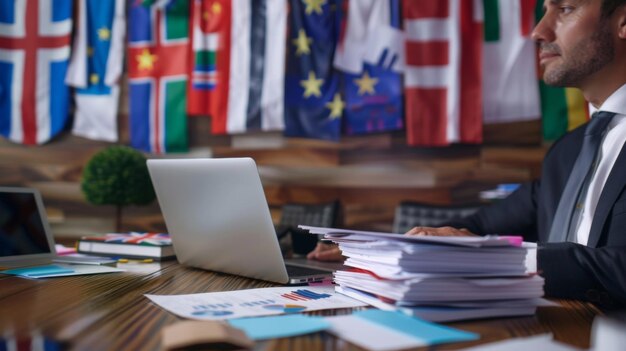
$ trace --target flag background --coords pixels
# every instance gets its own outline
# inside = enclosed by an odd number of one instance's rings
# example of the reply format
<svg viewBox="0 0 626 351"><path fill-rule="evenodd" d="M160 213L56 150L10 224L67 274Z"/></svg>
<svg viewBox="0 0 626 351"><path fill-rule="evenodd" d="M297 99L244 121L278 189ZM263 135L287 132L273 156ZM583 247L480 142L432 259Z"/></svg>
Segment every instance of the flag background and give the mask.
<svg viewBox="0 0 626 351"><path fill-rule="evenodd" d="M451 143L482 143L482 63L481 59L482 29L482 1L470 0L418 1L403 0L403 16L406 35L405 106L407 137L407 144L415 146L445 146Z"/></svg>
<svg viewBox="0 0 626 351"><path fill-rule="evenodd" d="M212 115L213 123L217 125L216 118L225 118L225 116L217 116L218 106L216 89L225 90L220 92L224 97L227 92L228 75L224 76L224 67L221 75L217 71L218 54L220 58L220 65L228 67L230 63L221 60L229 60L228 43L230 39L230 22L231 4L230 0L193 0L190 17L190 62L189 67L191 77L188 84L188 99L187 112L192 115Z"/></svg>
<svg viewBox="0 0 626 351"><path fill-rule="evenodd" d="M280 130L284 128L283 108L284 92L279 87L283 84L284 75L286 25L287 5L282 1L262 1L232 0L235 11L232 12L230 52L231 63L230 68L226 124L225 133L231 134L257 130ZM222 132L215 129L216 133Z"/></svg>
<svg viewBox="0 0 626 351"><path fill-rule="evenodd" d="M71 61L66 79L67 84L76 87L75 94L75 109L72 133L76 135L92 139L114 142L118 140L118 127L117 123L120 88L119 84L123 63L124 44L126 23L125 18L125 0L79 0L78 5L78 11L77 32L74 39L73 52Z"/></svg>
<svg viewBox="0 0 626 351"><path fill-rule="evenodd" d="M375 133L406 128L406 142L412 146L444 146L456 143L482 143L482 123L519 122L542 118L544 139L553 140L588 120L588 107L581 94L574 89L551 88L531 77L542 75L529 58L536 54L529 34L542 12L540 0L450 0L435 2L388 0L317 0L295 1L197 0L191 1L169 0L38 0L33 4L26 0L5 1L0 16L0 44L6 44L0 55L3 61L0 91L0 106L5 113L0 124L0 133L13 141L26 144L43 143L60 133L68 120L67 88L56 79L67 68L66 82L76 88L76 108L72 128L73 134L111 142L117 141L118 83L123 67L119 62L126 48L123 43L125 20L124 5L146 9L148 14L130 26L136 38L139 32L148 39L128 42L135 58L128 58L130 107L131 145L158 153L187 150L187 114L210 116L212 134L232 134L286 129L285 135L338 141L344 135ZM51 19L39 21L44 35L23 41L11 39L11 31L35 27L22 17L27 7ZM66 68L67 34L72 31L71 4L79 4L76 10L76 33L70 67ZM36 69L24 69L24 65L34 66L30 47L56 45L58 49L42 51ZM166 50L180 44L188 48L185 55ZM158 18L155 13L165 13L163 28L155 28ZM139 58L155 61L138 70ZM179 88L181 79L187 81L185 94ZM477 41L484 21L484 42ZM398 12L404 22L404 31L399 30ZM147 32L179 33L169 37ZM146 43L147 56L136 50ZM31 90L44 97L35 102ZM147 29L137 30L137 25L147 23ZM164 65L162 57L176 65ZM13 77L24 75L22 83ZM288 24L286 8L291 8Z"/></svg>
<svg viewBox="0 0 626 351"><path fill-rule="evenodd" d="M535 43L530 36L534 23L534 0L484 0L485 17L484 22L485 41L483 47L483 119L486 124L493 123L512 122L539 119L540 115L539 89L537 80Z"/></svg>
<svg viewBox="0 0 626 351"><path fill-rule="evenodd" d="M131 143L134 148L154 153L179 152L187 151L188 144L186 105L187 71L188 58L189 2L181 0L177 0L162 8L156 6L146 7L135 2L130 8L128 61L129 77L129 110Z"/></svg>
<svg viewBox="0 0 626 351"><path fill-rule="evenodd" d="M338 140L341 132L342 99L339 93L339 75L333 66L335 47L339 37L340 23L342 17L340 1L330 0L317 7L310 6L299 0L290 0L290 13L288 25L288 31L287 66L285 76L285 136Z"/></svg>
<svg viewBox="0 0 626 351"><path fill-rule="evenodd" d="M343 0L347 12L342 25L344 29L340 36L334 59L334 66L341 71L341 90L345 100L344 129L346 134L361 134L397 130L403 127L403 116L402 103L403 95L401 74L404 60L404 37L400 29L400 15L399 0L372 0L350 1Z"/></svg>
<svg viewBox="0 0 626 351"><path fill-rule="evenodd" d="M535 120L487 125L484 132L484 145L453 145L449 147L412 147L407 145L406 131L376 133L368 135L346 136L347 129L340 131L335 142L283 137L280 132L264 133L251 132L244 135L210 135L212 118L192 118L184 121L190 124L187 131L190 154L169 156L209 157L250 156L256 159L263 177L275 176L273 184L264 184L273 215L278 214L282 203L299 201L316 202L332 201L336 197L348 205L346 220L350 227L382 228L393 220L393 207L401 200L412 200L443 204L466 201L484 186L493 186L497 183L527 181L540 174L541 162L549 143L541 143L541 121ZM0 137L0 179L2 184L23 184L27 186L41 186L48 189L43 196L51 196L54 206L68 213L63 224L55 223L53 232L72 235L82 235L79 231L105 232L112 217L109 208L96 208L84 202L78 194L80 172L86 159L110 143L75 137L62 133L45 147L30 148ZM130 144L127 80L122 83L119 123L119 143ZM161 225L150 219L159 217L158 207L126 210L124 216L129 224ZM342 86L338 84L337 91L319 105L325 119L332 113L327 104L333 103L336 92L345 93ZM8 12L0 11L0 27L10 21ZM155 79L143 97L147 99L154 98ZM297 77L296 86L302 99L303 90L300 81L309 77ZM11 85L0 85L0 94L10 94ZM334 104L341 113L340 125L348 118L339 104ZM126 71L138 61L126 59L123 67ZM290 51L294 49L293 36L285 39ZM156 105L145 103L145 110L156 109ZM341 100L347 105L346 95L340 95ZM365 56L365 64L375 63ZM164 157L149 152L148 157ZM19 4L18 0L0 3ZM134 1L124 1L130 7ZM562 130L567 130L567 119ZM7 77L3 71L0 80ZM142 214L151 216L148 221ZM567 98L567 90L561 93ZM7 67L3 61L0 66ZM299 4L306 9L306 4Z"/></svg>
<svg viewBox="0 0 626 351"><path fill-rule="evenodd" d="M30 145L45 143L60 133L64 128L68 119L69 99L69 90L64 82L70 54L70 36L72 29L73 0L37 1L16 0L16 1L0 1L0 134L14 142Z"/></svg>

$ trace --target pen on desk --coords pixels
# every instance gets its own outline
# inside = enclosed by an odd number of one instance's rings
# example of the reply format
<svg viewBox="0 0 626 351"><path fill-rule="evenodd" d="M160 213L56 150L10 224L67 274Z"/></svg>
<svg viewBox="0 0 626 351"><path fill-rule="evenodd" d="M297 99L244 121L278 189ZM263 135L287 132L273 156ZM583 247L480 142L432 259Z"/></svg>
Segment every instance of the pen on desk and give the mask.
<svg viewBox="0 0 626 351"><path fill-rule="evenodd" d="M152 263L155 261L152 259L134 259L120 258L116 261L119 263Z"/></svg>

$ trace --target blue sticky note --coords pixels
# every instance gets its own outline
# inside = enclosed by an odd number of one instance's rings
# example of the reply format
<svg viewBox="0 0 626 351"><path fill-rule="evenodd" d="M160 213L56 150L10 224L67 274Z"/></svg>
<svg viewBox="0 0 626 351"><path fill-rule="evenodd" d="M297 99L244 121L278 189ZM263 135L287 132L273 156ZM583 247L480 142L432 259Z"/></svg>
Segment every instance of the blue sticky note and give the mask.
<svg viewBox="0 0 626 351"><path fill-rule="evenodd" d="M320 317L314 317L297 314L298 315L286 315L266 317L245 318L229 320L228 322L234 327L244 330L248 337L254 340L259 340L288 337L313 333L325 330L329 328L330 324Z"/></svg>
<svg viewBox="0 0 626 351"><path fill-rule="evenodd" d="M7 274L29 277L36 277L49 275L56 274L73 273L74 270L64 267L56 265L45 265L41 266L37 266L29 267L0 271L0 273Z"/></svg>
<svg viewBox="0 0 626 351"><path fill-rule="evenodd" d="M355 312L354 316L365 319L373 323L383 325L397 331L414 337L423 340L430 345L442 343L466 341L479 339L480 335L473 333L460 330L429 322L403 314L404 313L393 311L385 311L373 309Z"/></svg>

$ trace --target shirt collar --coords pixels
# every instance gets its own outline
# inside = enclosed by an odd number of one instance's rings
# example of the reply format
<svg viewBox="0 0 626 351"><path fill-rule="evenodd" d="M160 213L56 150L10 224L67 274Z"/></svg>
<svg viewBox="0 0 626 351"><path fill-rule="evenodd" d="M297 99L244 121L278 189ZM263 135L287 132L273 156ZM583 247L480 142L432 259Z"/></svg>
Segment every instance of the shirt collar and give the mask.
<svg viewBox="0 0 626 351"><path fill-rule="evenodd" d="M624 84L606 99L604 103L600 106L598 110L603 111L612 112L621 115L626 115L626 84ZM596 109L589 111L592 112Z"/></svg>

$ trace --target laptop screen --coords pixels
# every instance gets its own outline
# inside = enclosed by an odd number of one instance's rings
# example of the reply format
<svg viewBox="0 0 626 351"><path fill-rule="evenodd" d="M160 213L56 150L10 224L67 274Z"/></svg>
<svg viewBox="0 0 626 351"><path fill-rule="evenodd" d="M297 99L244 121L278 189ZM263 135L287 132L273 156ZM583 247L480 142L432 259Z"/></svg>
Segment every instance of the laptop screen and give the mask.
<svg viewBox="0 0 626 351"><path fill-rule="evenodd" d="M38 193L34 189L18 188L0 188L0 259L4 258L20 256L26 256L35 257L40 254L49 254L52 252L51 243L46 233L45 225L43 222L41 210L43 210L37 198Z"/></svg>

